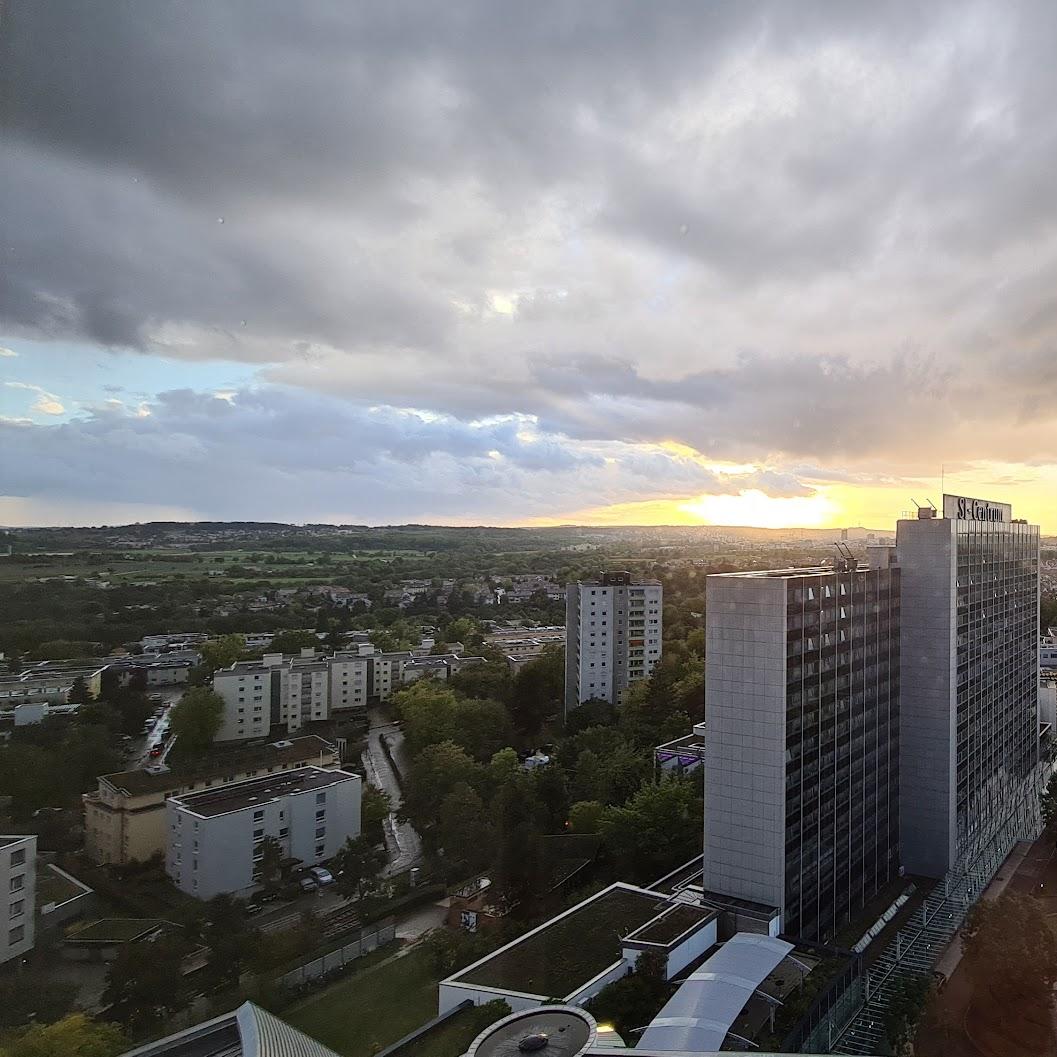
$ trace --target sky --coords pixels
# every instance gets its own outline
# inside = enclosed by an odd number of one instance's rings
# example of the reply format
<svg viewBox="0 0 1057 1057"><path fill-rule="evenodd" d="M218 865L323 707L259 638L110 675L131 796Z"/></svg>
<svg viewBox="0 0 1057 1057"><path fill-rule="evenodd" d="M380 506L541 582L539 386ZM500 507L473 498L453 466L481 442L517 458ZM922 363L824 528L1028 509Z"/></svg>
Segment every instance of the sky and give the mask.
<svg viewBox="0 0 1057 1057"><path fill-rule="evenodd" d="M1051 0L933 3L580 0L401 2L238 0L8 0L0 16L0 525L95 524L164 519L258 519L300 522L491 524L732 524L890 528L903 512L946 491L1012 502L1014 511L1057 533L1057 9Z"/></svg>

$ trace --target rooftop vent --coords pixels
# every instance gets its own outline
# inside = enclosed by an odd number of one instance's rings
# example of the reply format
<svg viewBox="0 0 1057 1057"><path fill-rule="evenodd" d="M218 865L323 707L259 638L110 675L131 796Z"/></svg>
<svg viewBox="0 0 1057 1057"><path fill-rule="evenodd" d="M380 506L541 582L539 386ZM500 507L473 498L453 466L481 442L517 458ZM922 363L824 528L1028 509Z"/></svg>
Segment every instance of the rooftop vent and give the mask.
<svg viewBox="0 0 1057 1057"><path fill-rule="evenodd" d="M285 749L293 746L293 742L290 740L281 740L270 744L270 747L277 749Z"/></svg>

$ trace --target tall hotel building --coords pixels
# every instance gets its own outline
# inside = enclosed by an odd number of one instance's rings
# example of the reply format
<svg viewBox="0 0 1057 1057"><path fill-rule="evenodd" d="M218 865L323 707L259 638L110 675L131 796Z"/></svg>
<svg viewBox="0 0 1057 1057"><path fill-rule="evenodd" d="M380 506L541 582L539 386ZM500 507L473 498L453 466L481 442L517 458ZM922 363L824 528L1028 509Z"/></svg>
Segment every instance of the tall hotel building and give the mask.
<svg viewBox="0 0 1057 1057"><path fill-rule="evenodd" d="M1039 527L1013 519L1010 505L944 495L942 514L924 507L916 520L901 520L897 527L897 553L902 579L901 824L903 864L908 872L940 877L961 860L968 861L999 831L1010 826L1027 832L1037 799L1035 791L1039 733L1038 710Z"/></svg>
<svg viewBox="0 0 1057 1057"><path fill-rule="evenodd" d="M566 593L566 657L565 706L566 712L591 699L600 699L618 705L630 685L649 676L662 655L662 622L663 588L658 581L633 581L628 572L609 572L599 580L569 584Z"/></svg>
<svg viewBox="0 0 1057 1057"><path fill-rule="evenodd" d="M704 888L780 908L784 933L825 940L898 874L900 635L900 573L881 552L870 569L842 559L836 567L711 575L706 580L706 702Z"/></svg>

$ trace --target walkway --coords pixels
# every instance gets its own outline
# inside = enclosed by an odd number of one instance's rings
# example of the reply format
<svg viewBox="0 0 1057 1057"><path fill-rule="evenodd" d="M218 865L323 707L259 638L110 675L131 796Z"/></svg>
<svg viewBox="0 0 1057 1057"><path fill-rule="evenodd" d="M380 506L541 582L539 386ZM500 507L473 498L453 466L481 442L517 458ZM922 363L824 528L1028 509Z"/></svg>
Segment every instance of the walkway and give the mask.
<svg viewBox="0 0 1057 1057"><path fill-rule="evenodd" d="M390 812L383 825L389 861L383 876L393 876L420 864L422 860L421 838L410 823L400 821L397 817L402 801L400 778L384 748L401 764L406 760L402 732L395 722L378 722L378 717L372 711L371 724L362 754L362 758L368 781L388 794L390 799Z"/></svg>

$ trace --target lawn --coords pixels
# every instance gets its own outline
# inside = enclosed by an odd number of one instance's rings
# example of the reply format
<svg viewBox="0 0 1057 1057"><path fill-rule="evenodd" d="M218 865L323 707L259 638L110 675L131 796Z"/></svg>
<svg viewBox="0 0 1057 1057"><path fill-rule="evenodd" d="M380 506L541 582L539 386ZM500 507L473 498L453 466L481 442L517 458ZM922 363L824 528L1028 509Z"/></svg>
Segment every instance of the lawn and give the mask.
<svg viewBox="0 0 1057 1057"><path fill-rule="evenodd" d="M461 1057L478 1034L501 1017L507 1015L508 1006L497 1010L494 1003L459 1011L450 1018L395 1052L393 1057Z"/></svg>
<svg viewBox="0 0 1057 1057"><path fill-rule="evenodd" d="M426 951L420 947L392 960L364 970L282 1013L283 1019L344 1057L367 1057L408 1034L436 1015L438 978L431 967ZM455 1057L465 1051L456 1051Z"/></svg>

